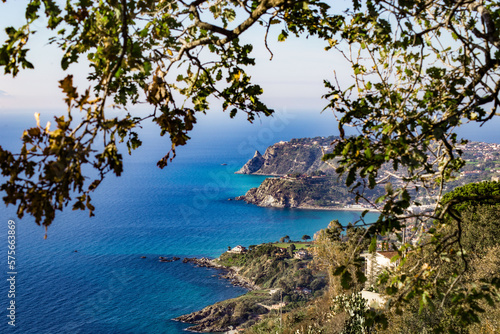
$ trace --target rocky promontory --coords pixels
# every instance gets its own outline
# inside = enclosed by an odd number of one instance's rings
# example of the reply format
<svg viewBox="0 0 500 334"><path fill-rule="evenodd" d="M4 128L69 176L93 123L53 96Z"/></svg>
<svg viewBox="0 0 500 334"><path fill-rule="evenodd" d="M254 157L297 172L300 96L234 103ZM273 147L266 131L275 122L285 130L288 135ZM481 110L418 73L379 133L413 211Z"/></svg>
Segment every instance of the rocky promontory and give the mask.
<svg viewBox="0 0 500 334"><path fill-rule="evenodd" d="M271 244L262 244L257 246L251 246L249 250L245 249L241 252L226 252L217 259L213 260L206 258L187 258L182 261L186 263L190 263L200 267L223 269L224 273L220 277L234 281L248 283L249 292L239 297L219 302L195 312L177 317L174 320L192 324L187 330L197 332L222 332L251 325L257 321L260 316L286 304L301 303L310 299L316 294L321 294L322 289L326 286L325 274L308 268L311 257L297 258L293 256L294 249L284 249Z"/></svg>
<svg viewBox="0 0 500 334"><path fill-rule="evenodd" d="M258 152L236 173L276 176L265 179L259 187L250 189L246 194L235 198L237 200L242 200L248 203L264 207L315 209L343 209L348 205L356 204L355 195L349 191L345 184L345 176L339 177L335 171L335 159L326 163L321 158L332 151L332 144L338 137L322 137L293 139L288 142L282 141L268 147L264 155ZM373 189L366 189L365 196L374 199L381 195L383 191L377 187Z"/></svg>
<svg viewBox="0 0 500 334"><path fill-rule="evenodd" d="M249 321L258 319L259 315L265 314L269 312L267 308L254 302L247 300L244 296L232 299L223 301L207 307L199 311L184 315L174 319L174 320L186 323L193 324L193 326L187 328L188 331L199 332L203 333L210 332L224 332L235 328Z"/></svg>
<svg viewBox="0 0 500 334"><path fill-rule="evenodd" d="M322 171L328 174L333 174L334 168L322 160L322 156L326 153L331 152L331 144L337 137L332 136L328 137L322 137L293 139L288 142L282 141L268 147L263 155L257 150L253 157L236 173L241 174L269 175L280 176L293 173L310 174L318 171Z"/></svg>
<svg viewBox="0 0 500 334"><path fill-rule="evenodd" d="M261 169L265 162L265 160L262 156L259 151L256 151L252 159L249 160L240 170L235 173L240 174L252 174L257 172Z"/></svg>
<svg viewBox="0 0 500 334"><path fill-rule="evenodd" d="M248 203L264 207L293 208L330 208L341 207L354 202L354 197L336 178L325 176L299 176L293 177L267 178L259 187L250 189L245 195L236 197L236 200L243 200Z"/></svg>

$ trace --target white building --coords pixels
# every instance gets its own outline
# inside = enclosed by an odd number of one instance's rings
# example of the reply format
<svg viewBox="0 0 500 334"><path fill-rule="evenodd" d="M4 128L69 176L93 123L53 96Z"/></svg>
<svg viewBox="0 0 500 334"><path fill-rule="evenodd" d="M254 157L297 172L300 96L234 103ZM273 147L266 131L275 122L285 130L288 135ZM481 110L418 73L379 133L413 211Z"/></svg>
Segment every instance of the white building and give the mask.
<svg viewBox="0 0 500 334"><path fill-rule="evenodd" d="M245 253L247 251L246 247L240 246L242 245L238 245L234 247L230 250L227 251L230 253L239 253L237 254Z"/></svg>
<svg viewBox="0 0 500 334"><path fill-rule="evenodd" d="M303 260L304 259L308 259L309 257L309 253L303 249L298 251L294 254L294 258Z"/></svg>
<svg viewBox="0 0 500 334"><path fill-rule="evenodd" d="M388 268L392 268L396 266L397 262L391 262L391 258L398 254L396 251L378 251L374 253L365 253L360 255L365 258L365 273L367 280L366 284L369 286L374 284L378 275Z"/></svg>

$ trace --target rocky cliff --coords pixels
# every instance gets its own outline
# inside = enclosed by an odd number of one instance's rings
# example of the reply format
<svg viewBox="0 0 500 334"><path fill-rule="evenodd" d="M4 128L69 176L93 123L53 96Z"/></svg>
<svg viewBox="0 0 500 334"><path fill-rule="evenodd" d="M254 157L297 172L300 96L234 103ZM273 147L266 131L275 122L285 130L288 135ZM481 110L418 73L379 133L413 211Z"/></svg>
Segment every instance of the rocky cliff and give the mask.
<svg viewBox="0 0 500 334"><path fill-rule="evenodd" d="M259 171L259 169L261 169L265 162L265 160L262 156L259 151L256 151L252 159L251 159L238 171L235 173L242 174L252 174Z"/></svg>
<svg viewBox="0 0 500 334"><path fill-rule="evenodd" d="M293 173L310 174L314 172L322 171L332 175L334 170L332 166L321 160L322 156L326 153L331 151L331 144L336 137L321 137L311 138L293 139L288 142L280 142L268 147L263 156L257 150L254 156L236 173L243 174L274 175L279 176Z"/></svg>
<svg viewBox="0 0 500 334"><path fill-rule="evenodd" d="M185 315L179 317L173 320L193 324L188 330L195 332L225 332L251 320L257 320L259 315L268 313L270 311L267 308L259 304L260 299L254 300L250 300L244 296L224 301L206 307L200 311L195 312ZM266 300L263 297L262 301Z"/></svg>
<svg viewBox="0 0 500 334"><path fill-rule="evenodd" d="M268 178L257 188L250 189L244 196L240 196L235 199L239 200L243 200L249 203L264 207L295 208L331 208L344 205L353 202L353 196L333 177L323 176L325 177L272 178Z"/></svg>

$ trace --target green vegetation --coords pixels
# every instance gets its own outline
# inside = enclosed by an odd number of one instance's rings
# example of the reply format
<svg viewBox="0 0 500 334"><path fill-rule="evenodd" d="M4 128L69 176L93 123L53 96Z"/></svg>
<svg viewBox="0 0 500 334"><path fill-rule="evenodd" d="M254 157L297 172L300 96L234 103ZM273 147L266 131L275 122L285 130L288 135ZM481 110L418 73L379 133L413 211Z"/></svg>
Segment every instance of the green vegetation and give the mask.
<svg viewBox="0 0 500 334"><path fill-rule="evenodd" d="M430 230L426 241L430 241L433 246L407 256L406 263L400 267L400 275L405 275L409 278L420 274L426 278L418 286L428 294L439 298L443 301L437 304L431 299L426 300L428 308L415 300L408 300L402 313L393 312L388 314L392 329L389 333L431 332L474 333L478 330L484 333L494 333L500 327L500 312L497 306L500 299L500 291L497 282L500 269L500 203L489 200L478 203L474 198L486 197L500 191L500 184L496 182L481 182L460 187L443 197L443 206L449 205L444 222L436 221L435 227ZM451 242L459 240L457 248L452 250L444 249L438 244L432 243L436 236L443 236ZM433 252L439 252L440 257L436 258ZM449 298L452 294L459 297ZM453 282L452 288L447 287ZM387 276L382 280L387 282Z"/></svg>
<svg viewBox="0 0 500 334"><path fill-rule="evenodd" d="M499 104L491 105L486 101L498 101L499 91L490 87L500 87L500 77L496 76L500 63L500 10L497 2L433 1L428 2L411 0L354 2L352 15L342 23L343 31L341 39L332 40L332 47L345 54L352 68L355 83L346 83L340 77L327 83L329 106L339 118L340 137L332 153L325 155L325 159L336 159L338 166L337 171L346 177L346 185L360 197L382 207L378 221L369 227L368 232L374 246L378 237L401 231L414 220L423 225L438 221L445 224L453 213L450 206L440 205L441 196L446 192L446 182L454 179L464 165L462 146L465 142L457 133L457 128L466 123L480 123L498 117ZM500 271L495 274L496 278L485 284L483 295L478 288L468 292L456 283L461 277L459 269L446 278L430 281L427 277L444 274L449 256L461 252L462 235L459 230L451 239L446 233L433 233L429 242L418 244L402 243L398 250L401 260L398 267L387 280L394 307L399 309L412 300L433 312L432 305L447 305L453 313L462 315L455 318L457 328L464 328L477 321L481 311L477 304L477 298L489 303L492 299L492 291L500 287ZM409 261L404 255L426 253L426 261L416 262L412 273L398 271ZM420 206L418 196L433 196L434 209L417 212L409 209ZM463 201L473 200L478 204L500 200L500 195L489 194L481 198L476 196L462 198ZM365 188L374 189L382 184L386 185L384 194L373 201L366 195ZM452 220L455 227L464 224L464 216L457 216ZM345 130L354 126L358 132L354 137L346 135ZM347 274L338 272L340 276L348 280ZM348 53L346 47L342 42L349 43Z"/></svg>
<svg viewBox="0 0 500 334"><path fill-rule="evenodd" d="M444 195L441 202L444 207L448 206L450 210L455 210L457 215L467 209L477 209L477 206L489 205L498 206L500 205L500 201L496 200L493 196L500 196L500 183L496 182L484 181L486 182L472 183L459 187Z"/></svg>
<svg viewBox="0 0 500 334"><path fill-rule="evenodd" d="M247 278L262 288L282 288L284 297L289 295L292 301L305 299L295 293L296 287L309 288L314 292L321 289L326 284L323 274L317 273L307 268L308 264L311 260L300 260L291 258L289 254L278 247L274 244L262 244L245 253L240 254L230 253L226 252L219 257L218 263L228 267L238 267L238 274ZM284 248L288 248L296 243L286 243ZM318 290L317 282L323 282ZM297 245L305 246L305 244L297 243ZM312 284L316 279L316 283Z"/></svg>
<svg viewBox="0 0 500 334"><path fill-rule="evenodd" d="M286 242L290 242L290 237L287 235L285 236L281 238L280 237L280 242L282 243Z"/></svg>
<svg viewBox="0 0 500 334"><path fill-rule="evenodd" d="M236 327L242 324L252 324L257 320L259 316L269 312L267 308L261 304L269 300L269 291L252 291L239 297L223 301L207 307L200 311L179 317L176 320L193 324L189 329L193 331L212 332L221 332L227 330L232 327Z"/></svg>
<svg viewBox="0 0 500 334"><path fill-rule="evenodd" d="M326 295L317 298L313 301L301 308L295 309L281 315L276 310L265 315L263 319L253 326L244 331L245 334L266 334L273 333L294 334L298 333L319 334L333 334L339 333L343 324L347 318L346 314L334 314L331 309L331 298Z"/></svg>
<svg viewBox="0 0 500 334"><path fill-rule="evenodd" d="M334 313L338 313L342 312L348 315L340 334L353 334L366 333L370 331L371 327L366 320L365 315L367 307L368 309L367 301L362 297L360 293L354 293L350 295L340 295L335 297L333 301L333 307Z"/></svg>
<svg viewBox="0 0 500 334"><path fill-rule="evenodd" d="M251 282L258 285L258 289L249 292L242 296L211 305L202 310L178 318L178 320L196 324L191 330L220 331L228 330L230 326L250 326L256 323L259 315L271 313L280 308L286 312L302 307L310 300L321 295L326 287L326 275L319 270L310 268L311 260L300 260L291 258L288 251L283 251L272 244L264 244L255 246L251 246L249 251L244 253L224 253L217 260L219 264L230 268L237 269L238 275ZM294 243L286 243L288 250L293 250Z"/></svg>
<svg viewBox="0 0 500 334"><path fill-rule="evenodd" d="M354 331L354 325L371 330L375 319L382 319L377 314L366 312L362 306L364 302L359 296L358 292L364 287L362 275L355 266L349 264L350 259L353 254L356 261L361 261L360 254L362 249L368 248L369 240L363 237L365 229L351 225L344 228L336 221L332 221L327 228L318 232L314 247L314 267L319 270L325 271L328 275L329 286L324 293L300 308L291 309L284 316L280 326L281 316L276 312L271 312L265 315L264 319L244 332L249 334L280 333L288 334L305 333L319 333L323 334L336 333L362 333ZM338 271L347 272L355 278L356 283L341 279L334 273ZM344 291L351 291L345 296ZM344 231L345 237L341 237Z"/></svg>
<svg viewBox="0 0 500 334"><path fill-rule="evenodd" d="M307 333L366 333L377 332L395 334L408 333L495 333L500 327L500 310L497 306L500 301L500 291L496 286L500 269L500 206L498 202L464 203L463 198L469 199L495 193L500 190L500 182L485 182L461 187L443 197L443 205L453 206L447 212L445 224L438 220L421 243L430 245L408 254L396 270L388 269L380 275L375 289L394 298L387 308L365 309L358 293L364 286L365 278L356 262L362 260L357 256L370 245L364 229L351 225L345 228L333 220L328 228L319 232L314 247L314 264L329 273L329 288L324 294L301 308L291 310L284 316L280 328L280 315L272 312L265 315L264 319L244 332L250 334L278 332L286 334ZM411 280L416 282L406 282L410 286L420 280L417 287L430 296L424 301L406 297L405 292L394 293L393 289L400 279ZM460 236L460 249L444 251L440 243L433 243L437 236L446 237L451 243ZM460 298L447 298L450 294L460 295ZM432 296L445 302L434 303ZM439 257L435 257L435 252L441 252ZM471 307L464 311L464 304ZM402 299L400 303L394 303L398 298ZM343 229L346 237L341 239ZM448 287L453 284L452 290Z"/></svg>

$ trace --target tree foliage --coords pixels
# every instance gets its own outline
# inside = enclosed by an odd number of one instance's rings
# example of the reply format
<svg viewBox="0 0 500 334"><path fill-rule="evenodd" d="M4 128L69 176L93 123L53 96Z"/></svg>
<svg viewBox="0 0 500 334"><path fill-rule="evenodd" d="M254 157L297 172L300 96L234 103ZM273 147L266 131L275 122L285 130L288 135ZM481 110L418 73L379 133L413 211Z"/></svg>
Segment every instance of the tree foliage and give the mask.
<svg viewBox="0 0 500 334"><path fill-rule="evenodd" d="M446 190L446 182L456 177L464 162L460 145L466 142L456 134L456 128L466 123L483 124L498 115L500 80L498 73L500 61L500 12L497 1L376 1L354 1L352 10L348 11L340 29L342 33L329 40L331 47L341 53L352 67L353 84L347 87L337 79L324 82L331 91L325 96L339 121L340 140L336 142L333 153L326 155L325 159L339 158L338 172L347 176L346 182L360 199L366 199L365 192L379 184L385 184L386 193L370 204L382 211L378 221L370 226L367 232L375 243L377 236L400 231L412 221L418 226L425 226L433 221L448 222L459 226L462 218L454 216L451 207L440 200ZM467 293L456 284L462 275L459 269L450 276L431 281L434 274L440 273L450 254L462 254L461 234L459 229L451 235L432 230L429 242L415 246L409 243L403 244L398 250L400 257L400 269L404 266L408 252L418 253L424 248L430 248L427 259L435 260L418 262L410 272L403 271L385 280L390 283L386 293L404 298L418 297L421 306L426 307L434 303L444 304L448 298L454 302L456 312L463 312L459 320L465 323L476 322L479 309L474 308L477 299L491 297L487 284ZM490 193L483 196L468 195L459 200L480 204L500 201L499 193ZM429 211L419 212L419 197L436 198L435 205ZM359 132L358 136L345 136L345 126L354 126ZM441 294L433 294L435 284L448 287ZM490 281L490 288L498 287L499 275Z"/></svg>
<svg viewBox="0 0 500 334"><path fill-rule="evenodd" d="M435 231L431 231L427 240L432 246L440 234L451 240L461 234L457 248L435 255L433 247L417 250L408 255L404 265L399 268L397 275L405 275L409 277L415 272L414 268L428 267L418 285L419 290L429 296L425 300L413 299L404 294L400 295L404 300L402 312L395 312L390 316L393 332L421 332L432 331L437 332L468 333L474 328L484 327L484 332L494 332L485 329L498 327L497 305L499 301L498 286L494 283L500 271L499 243L500 219L500 206L487 204L463 207L459 201L455 205L460 208L455 212L461 219L456 220L450 216L444 223L436 222ZM446 195L444 201L451 201L462 196L481 195L481 190L498 188L498 182L488 182L463 186Z"/></svg>
<svg viewBox="0 0 500 334"><path fill-rule="evenodd" d="M16 75L20 70L34 67L29 60L28 44L34 33L31 26L43 17L54 36L49 40L62 50L61 68L69 74L59 82L68 110L66 115L57 117L52 127L38 125L24 132L22 151L12 153L0 147L0 168L7 179L1 186L6 204L17 205L19 218L26 212L34 216L37 223L49 226L57 211L71 204L74 209L94 211L90 195L108 173L122 174L123 165L118 143L125 142L130 151L142 145L136 130L147 118L156 123L162 135L169 134L173 149L157 164L163 168L175 154L175 148L186 143L199 114L209 111L211 98L217 98L232 118L238 111L246 113L250 122L260 115L271 115L273 110L260 101L262 90L244 71L254 63L251 45L242 45L238 37L255 24L266 26L265 43L271 24L283 27L277 39L283 41L291 34L317 35L327 42L327 48L338 51L352 67L353 85L335 79L325 81L327 105L338 116L340 137L331 153L324 157L338 161L337 172L345 175L347 184L359 199L365 199L366 190L385 183L385 193L370 204L381 211L380 218L363 233L375 243L377 236L401 231L411 220L422 226L436 220L439 224L454 224L459 230L448 234L439 229L431 230L429 242L416 246L406 243L398 249L401 259L399 269L404 268L408 254L426 254L409 273L402 271L386 279L389 294L399 296L396 300L417 297L423 307L452 300L464 323L477 321L477 298L489 298L484 291L500 286L500 277L493 275L488 284L465 292L458 283L464 271L431 281L447 262L460 258L466 268L469 259L464 257L461 228L463 217L454 213L454 201L442 200L447 181L455 177L464 163L460 146L465 141L456 134L456 128L466 123L484 124L498 115L500 84L500 13L498 1L353 0L349 8L343 13L319 1L274 0L166 1L145 0L67 1L64 9L55 1L31 0L26 7L26 25L6 28L8 38L0 48L0 63L6 74ZM70 66L85 57L90 64L89 88L80 91L74 85ZM342 286L351 288L359 247L353 247L346 263L340 264L334 273L340 275ZM469 194L459 197L462 203L492 204L500 201L498 192L481 195ZM147 115L133 115L127 111L127 105L148 102L152 111ZM420 206L419 197L436 198L435 206L429 211L417 212L412 209ZM110 118L106 105L124 109L120 117ZM344 129L348 126L356 127L360 135L346 137ZM85 165L97 170L97 178L91 178L83 172ZM321 237L333 241L335 226L332 232ZM434 294L436 284L448 288Z"/></svg>
<svg viewBox="0 0 500 334"><path fill-rule="evenodd" d="M9 179L0 187L6 194L4 202L18 206L18 216L22 217L25 212L34 216L37 223L49 226L54 219L56 212L71 204L74 210L89 210L91 216L94 210L90 194L109 172L119 176L124 169L118 143L125 142L129 153L142 144L136 130L147 118L157 124L161 135L169 134L172 148L157 164L163 168L175 155L175 147L186 144L198 114L208 112L210 98L219 100L222 108L233 118L238 111L246 113L249 122L259 115L271 115L273 111L260 101L262 90L260 86L252 83L245 69L255 63L251 55L252 45L240 43L239 36L255 24L261 24L269 30L271 25L280 24L283 29L279 39L284 40L289 33L305 33L325 36L333 20L326 15L327 5L319 1L268 0L264 1L218 1L194 0L190 2L169 0L164 1L146 0L68 1L63 8L57 1L31 0L26 6L24 26L5 28L8 38L0 48L0 63L5 73L16 76L21 69L33 68L28 51L29 41L37 36L31 26L39 22L47 22L47 29L53 32L50 43L55 44L62 50L61 67L68 75L59 82L67 105L67 114L56 117L52 126L42 127L37 121L37 126L25 131L22 137L23 145L20 152L11 152L0 148L1 173ZM82 90L74 86L71 65L84 60L91 64L87 77L91 86ZM129 105L140 103L149 103L151 112L145 115L133 115L126 110ZM97 170L97 178L92 178L83 172L84 165ZM123 109L119 117L109 117L109 108Z"/></svg>
<svg viewBox="0 0 500 334"><path fill-rule="evenodd" d="M365 228L357 227L350 224L344 228L337 220L333 220L326 229L321 230L315 234L315 245L314 249L316 265L324 269L328 272L330 289L334 295L342 294L345 291L359 292L362 288L367 279L360 268L363 261L360 255L368 245ZM342 235L345 228L345 235Z"/></svg>

